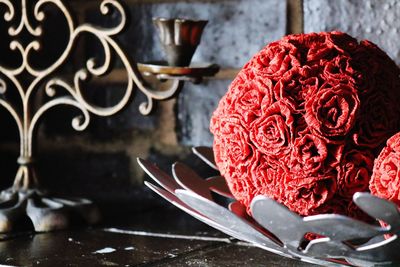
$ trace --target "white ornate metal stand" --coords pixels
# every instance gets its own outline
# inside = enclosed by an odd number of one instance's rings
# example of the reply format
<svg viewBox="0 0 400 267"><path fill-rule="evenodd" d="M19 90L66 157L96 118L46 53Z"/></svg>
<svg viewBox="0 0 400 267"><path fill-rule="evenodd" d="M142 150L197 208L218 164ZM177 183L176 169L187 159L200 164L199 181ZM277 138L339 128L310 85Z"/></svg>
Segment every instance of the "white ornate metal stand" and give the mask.
<svg viewBox="0 0 400 267"><path fill-rule="evenodd" d="M234 201L223 177L217 176L206 179L201 178L190 168L180 163L175 163L172 168L173 178L146 160L138 159L139 164L154 181L158 183L161 187L145 181L149 188L177 207L203 222L233 237L250 243L268 251L287 257L324 266L400 266L400 242L398 237L400 233L400 215L398 207L392 202L378 198L367 193L356 193L353 198L356 205L373 218L387 223L388 227L381 227L377 224L373 225L344 216L335 214L329 214L301 217L275 201L264 196L256 196L251 203L252 218L247 214L245 208L239 203ZM194 148L194 153L210 166L217 170L213 157L212 149L204 147ZM217 193L232 200L228 208L220 205L213 198L211 192ZM316 234L316 238L310 241L304 238L307 233Z"/></svg>
<svg viewBox="0 0 400 267"><path fill-rule="evenodd" d="M76 24L69 10L62 0L33 0L29 3L25 0L16 1L12 0L0 0L0 6L6 9L3 23L8 24L8 33L11 38L9 48L20 54L21 61L18 67L12 68L0 65L0 106L7 110L17 124L20 141L20 155L18 162L20 166L15 179L14 186L0 193L0 233L13 231L20 221L29 217L36 231L46 231L68 227L76 218L82 219L88 223L95 223L99 218L99 213L90 200L84 199L64 199L49 197L40 185L33 166L34 158L33 144L39 121L47 111L57 106L64 105L75 107L80 110L81 115L72 119L72 127L78 131L84 130L89 124L91 114L102 116L110 116L117 113L128 104L136 86L147 98L147 102L141 104L138 111L145 116L153 110L153 100L164 100L173 97L183 85L184 77L177 76L169 77L171 84L168 89L160 91L150 87L143 79L134 62L130 61L122 49L113 38L123 30L126 23L126 14L120 3L116 0L103 0L99 6L101 14L108 15L112 11L120 13L120 21L116 26L109 28L104 28L85 23L80 25ZM49 66L43 69L34 68L30 56L41 48L40 37L43 32L41 25L45 22L46 18L45 6L49 8L56 8L63 14L68 28L68 41L61 55ZM87 102L82 93L84 84L94 76L100 77L106 74L112 67L111 61L112 57L117 57L122 64L127 76L125 93L116 105L109 107L100 107ZM89 35L96 38L100 42L104 57L102 61L92 57L86 61L86 67L75 72L72 81L56 77L55 72L67 61L77 44L78 38L83 35ZM39 107L35 109L36 93L42 89L50 99ZM19 100L14 103L6 97L10 90L16 90ZM25 45L17 39L24 33L31 37L31 41ZM63 90L66 94L57 97L57 90ZM21 80L26 81L28 77L29 81L27 87ZM32 11L28 8L28 4L33 7Z"/></svg>

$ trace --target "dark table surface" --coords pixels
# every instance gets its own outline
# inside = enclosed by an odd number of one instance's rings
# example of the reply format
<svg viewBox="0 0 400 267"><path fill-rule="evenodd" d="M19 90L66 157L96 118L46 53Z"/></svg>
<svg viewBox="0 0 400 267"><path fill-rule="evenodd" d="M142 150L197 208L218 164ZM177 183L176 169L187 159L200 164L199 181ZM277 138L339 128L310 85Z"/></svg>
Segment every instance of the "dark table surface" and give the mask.
<svg viewBox="0 0 400 267"><path fill-rule="evenodd" d="M28 232L9 236L3 236L0 240L0 266L103 266L228 266L316 266L311 264L284 258L231 238L215 230L174 208L159 208L155 210L120 217L110 218L101 224L95 227L36 234Z"/></svg>

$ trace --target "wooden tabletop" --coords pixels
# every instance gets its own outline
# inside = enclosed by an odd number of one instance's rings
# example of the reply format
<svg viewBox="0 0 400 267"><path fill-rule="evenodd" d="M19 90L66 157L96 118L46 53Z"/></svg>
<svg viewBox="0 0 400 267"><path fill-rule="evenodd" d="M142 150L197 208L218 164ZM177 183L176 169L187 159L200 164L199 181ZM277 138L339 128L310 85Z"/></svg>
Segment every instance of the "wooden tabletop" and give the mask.
<svg viewBox="0 0 400 267"><path fill-rule="evenodd" d="M231 238L215 230L174 208L163 207L156 210L108 218L102 224L95 227L37 234L26 232L4 237L0 241L0 266L83 266L87 267L96 266L217 266L297 266L313 266L313 265L281 257L250 245Z"/></svg>

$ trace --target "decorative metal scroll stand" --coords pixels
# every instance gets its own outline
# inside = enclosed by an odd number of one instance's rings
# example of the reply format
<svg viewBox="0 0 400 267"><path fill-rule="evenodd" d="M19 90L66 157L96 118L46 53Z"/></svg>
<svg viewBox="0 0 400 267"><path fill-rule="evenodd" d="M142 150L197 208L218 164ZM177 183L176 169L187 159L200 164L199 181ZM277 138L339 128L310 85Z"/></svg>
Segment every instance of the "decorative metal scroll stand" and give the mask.
<svg viewBox="0 0 400 267"><path fill-rule="evenodd" d="M121 19L114 27L104 28L85 23L80 25L76 24L69 10L64 4L62 0L34 0L30 3L25 0L19 0L18 9L14 0L0 0L0 6L5 10L3 23L9 24L8 33L11 38L10 49L20 54L21 62L19 66L14 68L0 66L0 107L5 108L15 121L19 132L20 146L19 168L14 183L12 187L0 193L0 234L16 230L22 220L30 219L36 231L47 231L69 227L73 221L79 220L91 224L99 221L99 212L90 200L81 198L59 198L50 196L40 184L34 168L34 155L33 146L37 130L38 122L47 111L61 105L71 106L80 110L81 115L72 119L72 127L78 131L84 130L89 124L91 114L105 117L116 114L129 103L135 86L147 97L147 102L141 104L139 110L141 114L146 115L152 111L154 100L164 100L174 97L183 84L183 80L202 77L202 73L184 75L180 74L163 76L163 79L171 80L170 86L164 90L157 90L145 82L137 68L135 63L131 62L121 48L113 38L123 30L126 23L126 15L124 10L117 0L103 0L99 6L100 12L104 15L110 14L112 10L119 13ZM45 7L56 8L63 14L68 30L68 41L61 55L49 66L44 69L39 69L31 64L30 56L42 48L39 38L42 34L41 26L46 20ZM120 60L127 75L125 93L116 105L109 107L100 107L87 102L82 93L83 85L93 77L103 76L112 69L111 60L113 56ZM86 61L86 67L77 71L74 75L72 82L57 77L53 74L62 66L71 55L79 37L86 34L96 38L102 46L104 57L102 61L91 58ZM43 90L50 99L40 106L35 108L36 91ZM26 45L16 40L22 34L29 34L33 40ZM7 96L14 89L19 99L17 103L11 102ZM56 90L62 90L66 95L57 97ZM27 80L27 75L30 80L29 85L24 85L20 80ZM213 72L207 74L212 75L219 70L214 68ZM28 6L32 6L32 10L28 10ZM210 69L206 66L203 70Z"/></svg>
<svg viewBox="0 0 400 267"><path fill-rule="evenodd" d="M398 238L400 234L400 214L397 206L392 202L378 198L367 193L356 193L353 198L356 205L372 217L387 223L385 228L352 219L343 215L329 214L301 217L275 201L264 196L256 196L251 203L252 218L247 214L245 208L239 203L234 201L223 177L219 176L204 179L198 176L195 171L180 163L175 163L172 167L173 178L148 161L142 159L138 159L139 164L145 171L159 186L145 182L149 188L177 207L203 222L237 239L245 241L270 252L286 257L325 266L400 266L400 242ZM192 150L208 165L217 170L211 148L199 147ZM233 199L227 209L214 201L211 192ZM321 237L307 242L304 237L308 233L314 233Z"/></svg>

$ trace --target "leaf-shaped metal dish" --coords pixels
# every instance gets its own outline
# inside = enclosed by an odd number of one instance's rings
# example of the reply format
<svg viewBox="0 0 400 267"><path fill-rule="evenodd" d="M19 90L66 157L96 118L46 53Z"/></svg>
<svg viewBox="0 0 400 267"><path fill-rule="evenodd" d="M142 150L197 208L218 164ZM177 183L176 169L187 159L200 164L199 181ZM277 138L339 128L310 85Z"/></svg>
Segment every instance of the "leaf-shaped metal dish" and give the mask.
<svg viewBox="0 0 400 267"><path fill-rule="evenodd" d="M239 203L234 201L223 177L217 176L204 179L189 167L181 163L175 163L172 168L173 177L165 173L150 162L142 159L138 159L139 164L151 178L159 184L161 188L145 181L148 187L179 208L205 223L237 239L251 243L256 246L279 255L325 266L392 266L400 263L400 243L398 237L400 233L400 214L396 205L391 202L371 195L367 193L356 193L353 198L355 203L370 216L380 221L384 221L388 226L383 228L377 223L373 225L344 216L333 214L327 214L302 217L292 212L282 205L271 199L264 196L256 196L251 203L251 211L252 217L246 214L244 207ZM194 153L212 168L216 168L211 148L200 147L193 149ZM212 191L226 197L232 201L227 208L214 201ZM310 241L305 239L305 235L311 233L320 237Z"/></svg>

